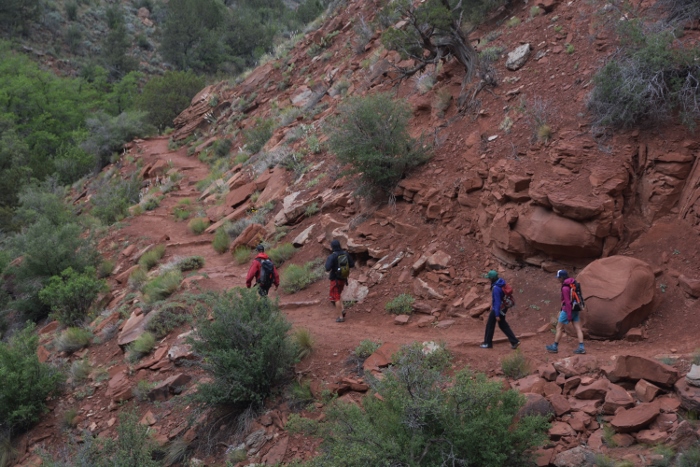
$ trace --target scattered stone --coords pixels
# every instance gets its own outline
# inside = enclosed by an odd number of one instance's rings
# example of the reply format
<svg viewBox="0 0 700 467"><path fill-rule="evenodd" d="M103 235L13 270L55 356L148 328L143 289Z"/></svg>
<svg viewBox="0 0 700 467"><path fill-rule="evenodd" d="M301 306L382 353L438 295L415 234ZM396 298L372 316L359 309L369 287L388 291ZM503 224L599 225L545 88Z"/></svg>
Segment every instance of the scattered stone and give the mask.
<svg viewBox="0 0 700 467"><path fill-rule="evenodd" d="M567 398L560 394L555 394L548 398L554 410L555 416L559 417L571 411L571 406Z"/></svg>
<svg viewBox="0 0 700 467"><path fill-rule="evenodd" d="M451 259L451 256L444 252L440 250L427 257L426 263L427 267L434 270L437 269L443 269L447 268Z"/></svg>
<svg viewBox="0 0 700 467"><path fill-rule="evenodd" d="M635 443L635 438L629 434L623 433L617 433L611 437L615 445L623 448L628 447Z"/></svg>
<svg viewBox="0 0 700 467"><path fill-rule="evenodd" d="M519 411L516 418L520 418L531 415L538 415L550 419L555 415L555 410L552 404L546 399L539 394L531 393L525 393L526 401L522 408Z"/></svg>
<svg viewBox="0 0 700 467"><path fill-rule="evenodd" d="M621 407L626 409L635 406L634 400L630 394L622 387L613 383L610 383L602 408L602 411L607 414L614 414Z"/></svg>
<svg viewBox="0 0 700 467"><path fill-rule="evenodd" d="M308 227L299 234L292 242L294 247L299 248L306 244L308 241L312 231L316 224L312 224L312 225Z"/></svg>
<svg viewBox="0 0 700 467"><path fill-rule="evenodd" d="M700 365L692 364L690 371L686 374L686 381L690 386L700 387Z"/></svg>
<svg viewBox="0 0 700 467"><path fill-rule="evenodd" d="M659 408L657 404L643 403L631 409L619 411L610 422L611 426L619 433L629 433L638 431L648 426L659 414Z"/></svg>
<svg viewBox="0 0 700 467"><path fill-rule="evenodd" d="M140 421L140 424L148 426L152 426L156 423L156 419L152 412L149 410L142 418Z"/></svg>
<svg viewBox="0 0 700 467"><path fill-rule="evenodd" d="M400 345L393 343L385 343L364 361L363 370L368 372L372 370L387 367L391 363L393 354L400 350Z"/></svg>
<svg viewBox="0 0 700 467"><path fill-rule="evenodd" d="M128 400L133 397L132 386L125 372L121 371L111 378L108 384L108 388L105 394L108 397L114 402L120 402Z"/></svg>
<svg viewBox="0 0 700 467"><path fill-rule="evenodd" d="M426 327L431 325L438 319L434 316L421 316L418 321L417 320L416 326L420 328Z"/></svg>
<svg viewBox="0 0 700 467"><path fill-rule="evenodd" d="M625 340L631 342L640 342L646 338L643 328L638 327L630 329L625 336Z"/></svg>
<svg viewBox="0 0 700 467"><path fill-rule="evenodd" d="M397 325L404 325L408 323L410 318L410 315L397 315L394 319L394 324Z"/></svg>
<svg viewBox="0 0 700 467"><path fill-rule="evenodd" d="M553 363L553 365L557 371L567 377L567 378L584 374L598 370L599 366L596 357L585 355L578 356L568 357Z"/></svg>
<svg viewBox="0 0 700 467"><path fill-rule="evenodd" d="M469 315L474 318L478 318L479 317L483 314L491 309L491 303L489 302L485 302L483 303L475 306L470 310L469 311Z"/></svg>
<svg viewBox="0 0 700 467"><path fill-rule="evenodd" d="M455 320L442 320L444 321L439 321L436 326L438 328L442 329L446 329L455 324Z"/></svg>
<svg viewBox="0 0 700 467"><path fill-rule="evenodd" d="M614 368L607 372L608 379L613 382L629 379L634 380L644 379L648 381L666 386L671 386L678 380L679 374L674 368L649 358L632 355L622 355L617 357Z"/></svg>
<svg viewBox="0 0 700 467"><path fill-rule="evenodd" d="M668 445L669 445L677 450L685 451L697 442L698 438L698 434L693 427L687 420L683 420L671 435L668 440Z"/></svg>
<svg viewBox="0 0 700 467"><path fill-rule="evenodd" d="M698 412L700 412L700 388L688 384L686 378L682 378L678 380L674 386L675 391L680 400L680 406L687 410Z"/></svg>
<svg viewBox="0 0 700 467"><path fill-rule="evenodd" d="M663 443L667 440L669 436L667 432L658 430L650 429L652 430L643 430L639 432L635 435L637 441L644 444L653 445Z"/></svg>
<svg viewBox="0 0 700 467"><path fill-rule="evenodd" d="M661 389L657 386L643 379L640 379L635 386L635 394L638 399L642 402L651 402L657 395Z"/></svg>
<svg viewBox="0 0 700 467"><path fill-rule="evenodd" d="M565 436L576 436L576 431L567 423L559 421L553 422L549 431L549 436L551 439L556 441Z"/></svg>
<svg viewBox="0 0 700 467"><path fill-rule="evenodd" d="M690 295L695 298L700 297L700 280L696 279L691 279L684 275L678 277L679 284L682 290Z"/></svg>
<svg viewBox="0 0 700 467"><path fill-rule="evenodd" d="M528 59L530 55L531 51L531 45L528 43L520 46L515 49L509 53L506 63L506 68L512 71L516 71L524 66Z"/></svg>
<svg viewBox="0 0 700 467"><path fill-rule="evenodd" d="M582 385L577 388L573 396L578 399L588 400L597 399L605 399L608 391L609 385L608 380L604 379L600 379L593 382L592 384L585 386Z"/></svg>
<svg viewBox="0 0 700 467"><path fill-rule="evenodd" d="M581 446L571 449L560 453L556 455L552 463L557 467L587 467L595 464L595 453L589 449Z"/></svg>
<svg viewBox="0 0 700 467"><path fill-rule="evenodd" d="M557 376L557 371L551 363L548 363L538 368L538 372L541 377L548 381L555 381Z"/></svg>

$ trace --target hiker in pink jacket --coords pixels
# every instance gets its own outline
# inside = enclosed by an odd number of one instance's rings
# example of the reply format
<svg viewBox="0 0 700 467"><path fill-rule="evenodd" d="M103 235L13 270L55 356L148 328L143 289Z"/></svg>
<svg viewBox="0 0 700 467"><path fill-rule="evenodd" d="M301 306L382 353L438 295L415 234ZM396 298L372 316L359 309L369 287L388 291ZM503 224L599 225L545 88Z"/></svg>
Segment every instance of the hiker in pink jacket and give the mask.
<svg viewBox="0 0 700 467"><path fill-rule="evenodd" d="M558 319L554 343L546 346L546 350L551 353L558 353L558 343L561 337L564 325L572 322L576 331L579 344L578 348L574 350L574 354L586 354L583 341L583 334L580 322L579 314L581 307L581 300L572 301L572 297L576 297L576 280L568 277L567 271L563 270L559 270L556 275L561 284L561 310Z"/></svg>

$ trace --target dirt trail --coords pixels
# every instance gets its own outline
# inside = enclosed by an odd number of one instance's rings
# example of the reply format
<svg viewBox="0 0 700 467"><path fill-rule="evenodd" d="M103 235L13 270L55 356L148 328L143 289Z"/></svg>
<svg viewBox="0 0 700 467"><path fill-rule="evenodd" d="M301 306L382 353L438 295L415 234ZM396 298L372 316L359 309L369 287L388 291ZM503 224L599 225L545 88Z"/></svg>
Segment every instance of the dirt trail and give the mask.
<svg viewBox="0 0 700 467"><path fill-rule="evenodd" d="M400 326L393 325L393 316L386 313L380 304L387 300L387 293L351 308L346 322L341 324L335 322L336 315L327 298L327 281L323 279L302 292L292 295L272 290L271 295L282 303L302 301L318 301L317 305L283 309L295 327L304 327L310 330L316 342L315 353L301 365L301 370L321 379L328 379L345 370L345 361L361 340L368 339L385 342L408 343L415 341L441 341L446 343L455 354L455 367L467 365L492 375L499 373L501 358L511 351L507 342L496 343L494 350L479 349L475 344L483 339L484 323L480 320L456 317L454 325L445 329L429 326L420 329L414 325ZM171 211L182 198L190 198L202 213L207 207L197 201L200 194L194 186L208 175L209 167L195 158L187 156L185 147L175 151L169 151L166 137L139 142L138 149L145 165L160 159L166 161L183 174L178 190L166 195L159 207L129 220L119 234L134 241L155 242L164 235L169 235L164 263L176 256L198 255L205 258L205 266L197 272L197 286L203 290L220 290L244 285L248 265L236 265L230 253L220 255L211 248L212 234L195 235L188 230L186 221L177 221ZM556 305L556 300L540 300L544 298L555 299L559 286L550 275L534 268L509 272L513 281L524 285L524 295L518 297L519 306L510 313L509 322L517 334L530 334L522 341L521 350L531 360L533 367L553 359L542 348L553 339L550 332L537 333L538 329L548 323ZM679 347L679 352L692 351L693 342L677 341L672 345L661 335L666 332L663 327L654 331L648 340L634 344L636 353L652 356L661 353L668 353L671 347ZM586 341L588 352L606 360L612 355L629 350L630 343L624 342ZM574 348L575 340L564 336L558 358L565 357ZM324 256L327 252L317 245L299 256ZM526 303L546 303L540 308ZM495 339L503 338L502 333L497 329ZM293 258L292 262L300 262L300 258ZM361 274L362 269L352 273Z"/></svg>

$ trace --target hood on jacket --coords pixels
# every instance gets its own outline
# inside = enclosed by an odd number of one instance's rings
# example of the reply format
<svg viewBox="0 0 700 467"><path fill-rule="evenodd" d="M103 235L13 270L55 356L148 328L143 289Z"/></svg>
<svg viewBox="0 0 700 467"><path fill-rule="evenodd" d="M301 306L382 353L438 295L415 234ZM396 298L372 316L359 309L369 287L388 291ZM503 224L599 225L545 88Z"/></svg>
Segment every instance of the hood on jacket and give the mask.
<svg viewBox="0 0 700 467"><path fill-rule="evenodd" d="M342 249L341 245L339 240L335 239L333 240L332 240L330 245L333 252L334 251L341 251Z"/></svg>
<svg viewBox="0 0 700 467"><path fill-rule="evenodd" d="M506 281L502 278L500 278L492 285L497 286L502 288L505 284L506 286Z"/></svg>
<svg viewBox="0 0 700 467"><path fill-rule="evenodd" d="M262 252L256 255L255 259L261 259L266 260L264 259L269 259L268 255L266 253Z"/></svg>
<svg viewBox="0 0 700 467"><path fill-rule="evenodd" d="M575 279L573 278L568 278L563 281L563 285L570 286L575 283Z"/></svg>

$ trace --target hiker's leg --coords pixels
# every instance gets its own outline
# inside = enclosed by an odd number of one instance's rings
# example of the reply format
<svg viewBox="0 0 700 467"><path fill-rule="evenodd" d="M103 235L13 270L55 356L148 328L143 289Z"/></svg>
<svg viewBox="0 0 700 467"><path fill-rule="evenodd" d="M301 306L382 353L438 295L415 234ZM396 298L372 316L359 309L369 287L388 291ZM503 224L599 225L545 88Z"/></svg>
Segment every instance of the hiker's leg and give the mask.
<svg viewBox="0 0 700 467"><path fill-rule="evenodd" d="M578 340L580 346L583 346L584 341L582 329L581 324L579 320L574 320L574 325L576 332Z"/></svg>
<svg viewBox="0 0 700 467"><path fill-rule="evenodd" d="M558 321L556 328L555 338L554 343L557 344L559 343L563 330L563 323L559 322Z"/></svg>
<svg viewBox="0 0 700 467"><path fill-rule="evenodd" d="M493 336L495 331L495 327L496 323L495 314L493 310L491 310L488 317L485 331L485 335L484 339L483 344L492 345Z"/></svg>
<svg viewBox="0 0 700 467"><path fill-rule="evenodd" d="M501 314L498 323L500 329L506 336L511 344L514 345L518 343L518 340L514 333L507 322L504 314Z"/></svg>
<svg viewBox="0 0 700 467"><path fill-rule="evenodd" d="M258 293L261 297L266 295L267 294L264 288L260 285L258 285L257 290L258 288Z"/></svg>

